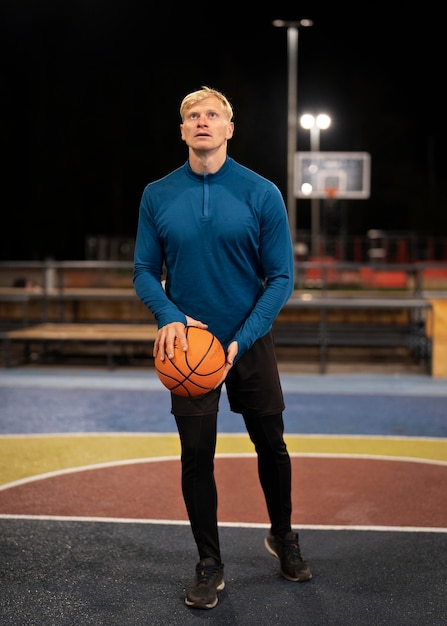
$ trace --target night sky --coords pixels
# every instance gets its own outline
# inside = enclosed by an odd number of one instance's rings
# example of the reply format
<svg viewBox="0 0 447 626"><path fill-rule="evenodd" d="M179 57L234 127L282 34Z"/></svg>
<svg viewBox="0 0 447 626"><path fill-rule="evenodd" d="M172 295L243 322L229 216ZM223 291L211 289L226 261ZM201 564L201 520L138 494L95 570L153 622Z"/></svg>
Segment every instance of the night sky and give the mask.
<svg viewBox="0 0 447 626"><path fill-rule="evenodd" d="M324 111L332 116L332 126L321 134L320 150L342 152L358 151L371 153L371 198L347 201L347 233L363 235L371 228L447 237L446 140L443 87L444 38L440 17L436 13L388 15L379 8L342 11L314 8L312 3L300 3L295 14L275 3L276 10L244 8L242 16L237 13L240 3L174 5L169 2L154 10L152 2L91 0L45 1L2 0L0 34L2 49L2 149L3 155L1 253L2 260L84 259L86 237L92 235L131 238L135 235L139 202L144 186L185 162L188 151L180 139L178 107L185 94L205 84L223 90L235 108L235 134L229 145L229 155L275 182L287 198L287 29L272 27L273 19L313 19L313 28L300 29L298 64L298 113ZM309 201L297 201L297 229L310 230ZM298 150L310 150L309 131L298 130Z"/></svg>

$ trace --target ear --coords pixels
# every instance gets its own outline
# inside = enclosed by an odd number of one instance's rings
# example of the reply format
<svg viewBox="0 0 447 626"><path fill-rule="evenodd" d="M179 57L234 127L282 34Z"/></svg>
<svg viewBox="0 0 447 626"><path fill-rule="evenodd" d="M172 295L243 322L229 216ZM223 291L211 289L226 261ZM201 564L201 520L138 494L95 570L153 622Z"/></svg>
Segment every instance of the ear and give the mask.
<svg viewBox="0 0 447 626"><path fill-rule="evenodd" d="M184 142L185 140L183 130L183 124L180 124L180 130L181 138Z"/></svg>
<svg viewBox="0 0 447 626"><path fill-rule="evenodd" d="M227 140L232 138L232 137L234 133L234 122L229 122L227 127L226 138Z"/></svg>

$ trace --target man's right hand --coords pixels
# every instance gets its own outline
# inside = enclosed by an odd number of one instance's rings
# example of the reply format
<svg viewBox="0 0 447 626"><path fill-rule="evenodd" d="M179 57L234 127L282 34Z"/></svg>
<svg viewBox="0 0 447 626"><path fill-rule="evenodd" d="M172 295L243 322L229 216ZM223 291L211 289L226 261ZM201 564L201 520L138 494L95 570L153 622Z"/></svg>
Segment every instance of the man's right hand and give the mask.
<svg viewBox="0 0 447 626"><path fill-rule="evenodd" d="M179 341L181 349L186 352L188 348L184 324L180 322L174 322L165 325L159 329L154 343L153 354L154 358L159 358L162 362L166 357L170 359L174 357L174 346L176 339ZM189 316L186 316L187 326L194 326L199 328L206 329L208 325Z"/></svg>

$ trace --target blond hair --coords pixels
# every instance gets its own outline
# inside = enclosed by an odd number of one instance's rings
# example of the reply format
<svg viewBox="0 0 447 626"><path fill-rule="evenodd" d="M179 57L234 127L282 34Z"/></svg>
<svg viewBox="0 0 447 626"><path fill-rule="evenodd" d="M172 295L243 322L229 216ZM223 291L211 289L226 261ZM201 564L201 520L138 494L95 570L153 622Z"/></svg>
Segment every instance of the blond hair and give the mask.
<svg viewBox="0 0 447 626"><path fill-rule="evenodd" d="M208 97L214 96L221 102L224 112L229 121L231 121L233 117L233 110L231 105L227 98L219 91L215 89L206 86L202 86L199 90L192 92L185 96L180 105L180 114L182 121L184 118L185 112L197 103Z"/></svg>

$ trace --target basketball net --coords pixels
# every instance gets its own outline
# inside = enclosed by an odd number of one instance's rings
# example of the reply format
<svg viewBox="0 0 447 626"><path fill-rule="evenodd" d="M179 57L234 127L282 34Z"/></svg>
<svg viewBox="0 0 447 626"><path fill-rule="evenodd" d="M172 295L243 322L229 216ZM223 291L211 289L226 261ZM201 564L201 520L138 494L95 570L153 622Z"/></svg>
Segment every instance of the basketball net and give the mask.
<svg viewBox="0 0 447 626"><path fill-rule="evenodd" d="M327 202L329 206L333 205L336 199L336 197L338 193L338 188L334 187L325 187L325 192L327 196Z"/></svg>

